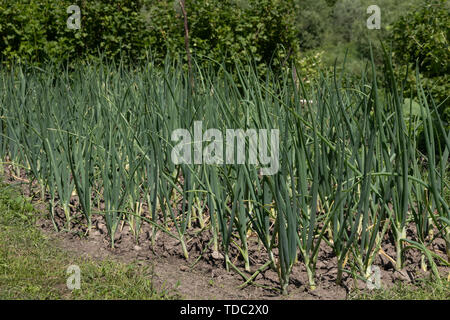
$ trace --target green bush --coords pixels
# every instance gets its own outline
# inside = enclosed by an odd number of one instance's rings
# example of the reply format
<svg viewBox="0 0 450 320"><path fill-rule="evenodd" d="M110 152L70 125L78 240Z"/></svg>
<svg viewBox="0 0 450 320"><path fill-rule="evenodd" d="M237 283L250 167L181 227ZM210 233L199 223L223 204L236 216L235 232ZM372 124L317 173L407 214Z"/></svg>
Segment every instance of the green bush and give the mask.
<svg viewBox="0 0 450 320"><path fill-rule="evenodd" d="M426 77L431 78L447 75L450 71L450 52L448 48L448 39L450 35L450 9L447 1L443 0L426 0L418 9L403 16L394 24L392 32L393 47L395 55L398 61L405 63L414 63L418 61L420 70Z"/></svg>
<svg viewBox="0 0 450 320"><path fill-rule="evenodd" d="M438 112L448 131L450 128L450 100L449 96L450 88L450 52L448 48L448 40L450 36L450 10L449 3L444 0L425 0L419 8L401 17L393 26L391 36L394 58L398 66L407 65L411 71L408 75L406 72L406 67L396 67L397 76L404 79L404 84L405 96L417 97L417 87L415 69L417 63L421 76L421 82L426 92L430 94L430 103L431 97L438 106L439 104Z"/></svg>
<svg viewBox="0 0 450 320"><path fill-rule="evenodd" d="M233 66L237 60L241 60L251 56L258 65L261 72L269 65L276 68L283 64L287 57L295 57L299 53L295 25L295 6L293 0L251 0L247 1L225 0L188 0L186 4L190 33L190 46L193 54L199 57L205 56L223 63L228 66ZM178 1L168 0L146 0L146 14L150 27L150 46L161 59L165 53L176 54L185 53L183 17Z"/></svg>
<svg viewBox="0 0 450 320"><path fill-rule="evenodd" d="M326 28L329 23L328 18L330 9L325 1L317 0L296 0L296 26L300 48L304 50L316 49L322 45Z"/></svg>
<svg viewBox="0 0 450 320"><path fill-rule="evenodd" d="M77 62L82 59L97 57L100 50L106 57L115 58L121 54L128 59L140 59L145 57L145 46L147 42L148 34L143 18L140 12L141 5L140 1L124 0L94 0L86 1L64 0L57 1L49 0L16 0L12 6L10 0L0 0L0 59L8 64L15 60L25 61L35 64L40 64L45 61L60 62ZM66 11L69 6L74 4L79 5L81 12L81 30L72 30L67 28L67 20L69 15Z"/></svg>
<svg viewBox="0 0 450 320"><path fill-rule="evenodd" d="M78 61L99 57L99 52L107 58L116 58L120 55L124 55L128 62L143 60L148 52L152 53L154 60L162 62L167 54L185 56L184 29L183 17L177 0L144 0L140 1L124 0L95 0L87 1L63 0L59 1L47 0L16 0L12 6L10 0L0 0L0 59L7 64L17 60L40 64L45 61L78 63ZM206 56L232 67L236 61L252 57L261 71L265 71L268 65L278 68L290 58L298 57L297 33L295 27L295 10L294 0L251 0L247 1L225 0L187 0L186 5L190 31L190 44L193 55ZM81 30L68 30L66 22L69 16L66 10L73 3L81 8Z"/></svg>

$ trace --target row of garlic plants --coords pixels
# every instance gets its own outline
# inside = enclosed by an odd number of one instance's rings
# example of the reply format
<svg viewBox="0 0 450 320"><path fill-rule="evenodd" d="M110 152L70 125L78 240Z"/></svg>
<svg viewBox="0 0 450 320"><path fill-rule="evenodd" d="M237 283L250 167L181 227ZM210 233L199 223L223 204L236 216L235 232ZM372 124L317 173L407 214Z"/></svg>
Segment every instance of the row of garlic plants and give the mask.
<svg viewBox="0 0 450 320"><path fill-rule="evenodd" d="M266 74L262 80L248 66L238 65L233 75L224 71L196 70L193 84L179 62L167 60L164 68L156 67L150 62L147 66L135 69L112 63L83 66L69 72L50 66L45 70L27 69L22 66L0 71L0 158L3 164L11 164L16 175L23 168L40 187L42 197L49 196L49 213L56 229L55 208L60 207L65 213L65 229L70 229L73 222L71 199L75 196L90 232L93 214L104 216L112 248L119 225L125 220L138 240L142 224L150 224L152 245L157 245L156 232L164 232L178 240L185 257L190 258L187 244L193 227L211 235L210 249L223 254L227 270L232 269L242 275L248 283L267 267L277 271L282 292L287 294L290 272L299 263L305 264L311 289L316 286L315 270L321 245L331 246L338 263L337 283L341 283L345 272L366 280L370 275L372 265L387 235L392 236L396 249L395 268L403 269L405 250L421 250L423 268L430 267L435 277L439 279L437 265L449 263L430 249L430 244L437 238L445 239L450 258L449 206L443 192L449 188L445 178L450 147L450 135L439 118L437 107L419 86L421 114L414 117L404 115L404 97L393 76L391 63L387 60L384 77L385 82L380 89L374 66L356 80L338 72L320 77L305 87L290 71L282 75ZM269 145L269 153L278 150L279 171L272 175L261 175L261 166L246 162L242 164L174 163L172 134L176 129L185 128L194 136L195 121L202 121L203 129L216 128L225 133L227 129L279 130L279 145ZM268 254L268 261L248 277L241 268L250 272L249 239L255 235ZM422 129L426 139L426 154L419 151L416 138ZM243 265L233 263L231 246L237 246ZM407 237L406 231L413 224L414 238Z"/></svg>

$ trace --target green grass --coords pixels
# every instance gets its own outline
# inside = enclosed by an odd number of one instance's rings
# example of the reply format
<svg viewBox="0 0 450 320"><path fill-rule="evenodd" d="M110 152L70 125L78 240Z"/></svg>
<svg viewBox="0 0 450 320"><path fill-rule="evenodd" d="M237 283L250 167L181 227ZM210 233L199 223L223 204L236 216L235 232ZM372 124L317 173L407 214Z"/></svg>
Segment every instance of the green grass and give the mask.
<svg viewBox="0 0 450 320"><path fill-rule="evenodd" d="M421 279L412 284L406 284L398 281L392 288L388 289L375 290L372 292L354 292L351 299L374 300L450 300L450 281L443 281L442 286L435 282L425 279Z"/></svg>
<svg viewBox="0 0 450 320"><path fill-rule="evenodd" d="M164 291L158 292L152 287L151 276L151 270L134 264L125 264L112 261L94 261L76 256L59 248L55 242L44 235L34 224L37 214L28 200L23 197L13 188L0 183L0 299L165 299L178 298L174 294ZM81 289L70 291L66 285L67 277L66 272L68 265L79 265L81 272Z"/></svg>

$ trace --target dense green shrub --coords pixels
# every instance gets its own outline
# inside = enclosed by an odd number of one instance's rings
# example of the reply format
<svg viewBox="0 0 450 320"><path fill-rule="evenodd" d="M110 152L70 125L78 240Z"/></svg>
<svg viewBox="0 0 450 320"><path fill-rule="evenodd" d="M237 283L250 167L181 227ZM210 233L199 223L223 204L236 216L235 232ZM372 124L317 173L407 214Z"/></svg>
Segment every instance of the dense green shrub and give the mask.
<svg viewBox="0 0 450 320"><path fill-rule="evenodd" d="M403 16L394 24L392 32L393 47L397 60L404 63L414 63L418 61L420 70L426 77L431 78L448 74L450 71L450 52L448 46L448 39L450 35L450 8L447 1L439 0L425 0L420 8Z"/></svg>
<svg viewBox="0 0 450 320"><path fill-rule="evenodd" d="M447 129L450 129L450 101L449 97L450 87L450 54L448 40L450 36L450 9L448 1L442 0L425 0L420 7L416 10L401 17L393 26L391 36L393 47L394 58L398 66L407 65L411 71L407 76L406 67L397 67L396 72L399 76L404 78L404 82L405 94L413 97L417 97L417 87L415 71L416 63L421 74L421 81L422 85L430 96L439 107L438 111L440 116L446 125Z"/></svg>
<svg viewBox="0 0 450 320"><path fill-rule="evenodd" d="M330 9L326 2L321 0L296 0L296 26L300 49L305 50L314 49L319 47L323 44L325 30L329 23L328 18Z"/></svg>
<svg viewBox="0 0 450 320"><path fill-rule="evenodd" d="M122 0L93 0L89 1L63 0L59 1L45 0L17 0L12 2L8 0L0 0L0 59L9 64L13 60L24 60L38 64L48 60L55 62L75 62L99 56L99 51L107 58L117 58L120 54L133 61L142 60L149 51L157 61L162 62L167 54L185 56L184 29L183 17L177 0L144 0L140 1ZM285 1L277 0L251 0L247 1L227 0L188 0L186 4L190 33L190 44L193 55L199 57L206 56L230 66L237 60L251 58L258 64L260 71L264 71L268 65L278 68L290 58L298 57L297 33L295 27L295 7L294 0ZM66 22L69 16L66 10L72 3L81 7L81 30L68 30Z"/></svg>
<svg viewBox="0 0 450 320"><path fill-rule="evenodd" d="M106 56L112 58L116 57L120 54L133 59L142 58L146 55L144 51L148 36L143 18L140 13L141 1L123 0L94 0L86 1L64 0L57 1L49 0L0 0L0 59L8 63L14 60L24 60L38 64L48 60L55 62L65 62L98 56L99 50ZM81 12L81 30L72 30L67 28L67 20L69 15L66 11L69 6L74 4L79 5Z"/></svg>
<svg viewBox="0 0 450 320"><path fill-rule="evenodd" d="M251 0L247 1L225 0L188 0L186 4L190 33L190 44L193 54L199 57L206 56L232 67L236 61L252 56L262 70L270 64L274 67L278 67L285 62L287 57L295 57L298 53L297 35L294 22L295 17L294 0ZM146 14L150 27L150 46L159 55L167 53L176 54L184 51L184 37L183 16L177 0L146 0Z"/></svg>

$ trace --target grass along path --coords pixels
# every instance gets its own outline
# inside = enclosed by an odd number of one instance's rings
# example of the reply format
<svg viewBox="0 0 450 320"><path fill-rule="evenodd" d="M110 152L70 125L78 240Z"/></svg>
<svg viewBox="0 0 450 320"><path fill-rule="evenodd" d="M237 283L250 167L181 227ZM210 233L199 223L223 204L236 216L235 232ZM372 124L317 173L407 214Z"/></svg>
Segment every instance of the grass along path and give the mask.
<svg viewBox="0 0 450 320"><path fill-rule="evenodd" d="M450 300L450 282L445 280L444 279L442 285L428 279L421 279L412 284L406 284L399 281L393 288L386 290L386 289L371 291L373 292L355 292L351 295L350 299L367 300Z"/></svg>
<svg viewBox="0 0 450 320"><path fill-rule="evenodd" d="M58 247L57 243L43 234L34 224L37 214L30 202L19 194L15 188L0 183L0 299L171 299L177 296L164 291L159 292L152 287L151 276L151 270L140 266L109 261L93 261L85 258L77 257ZM72 291L68 289L66 283L68 277L66 273L67 267L74 264L79 265L81 272L81 289Z"/></svg>

